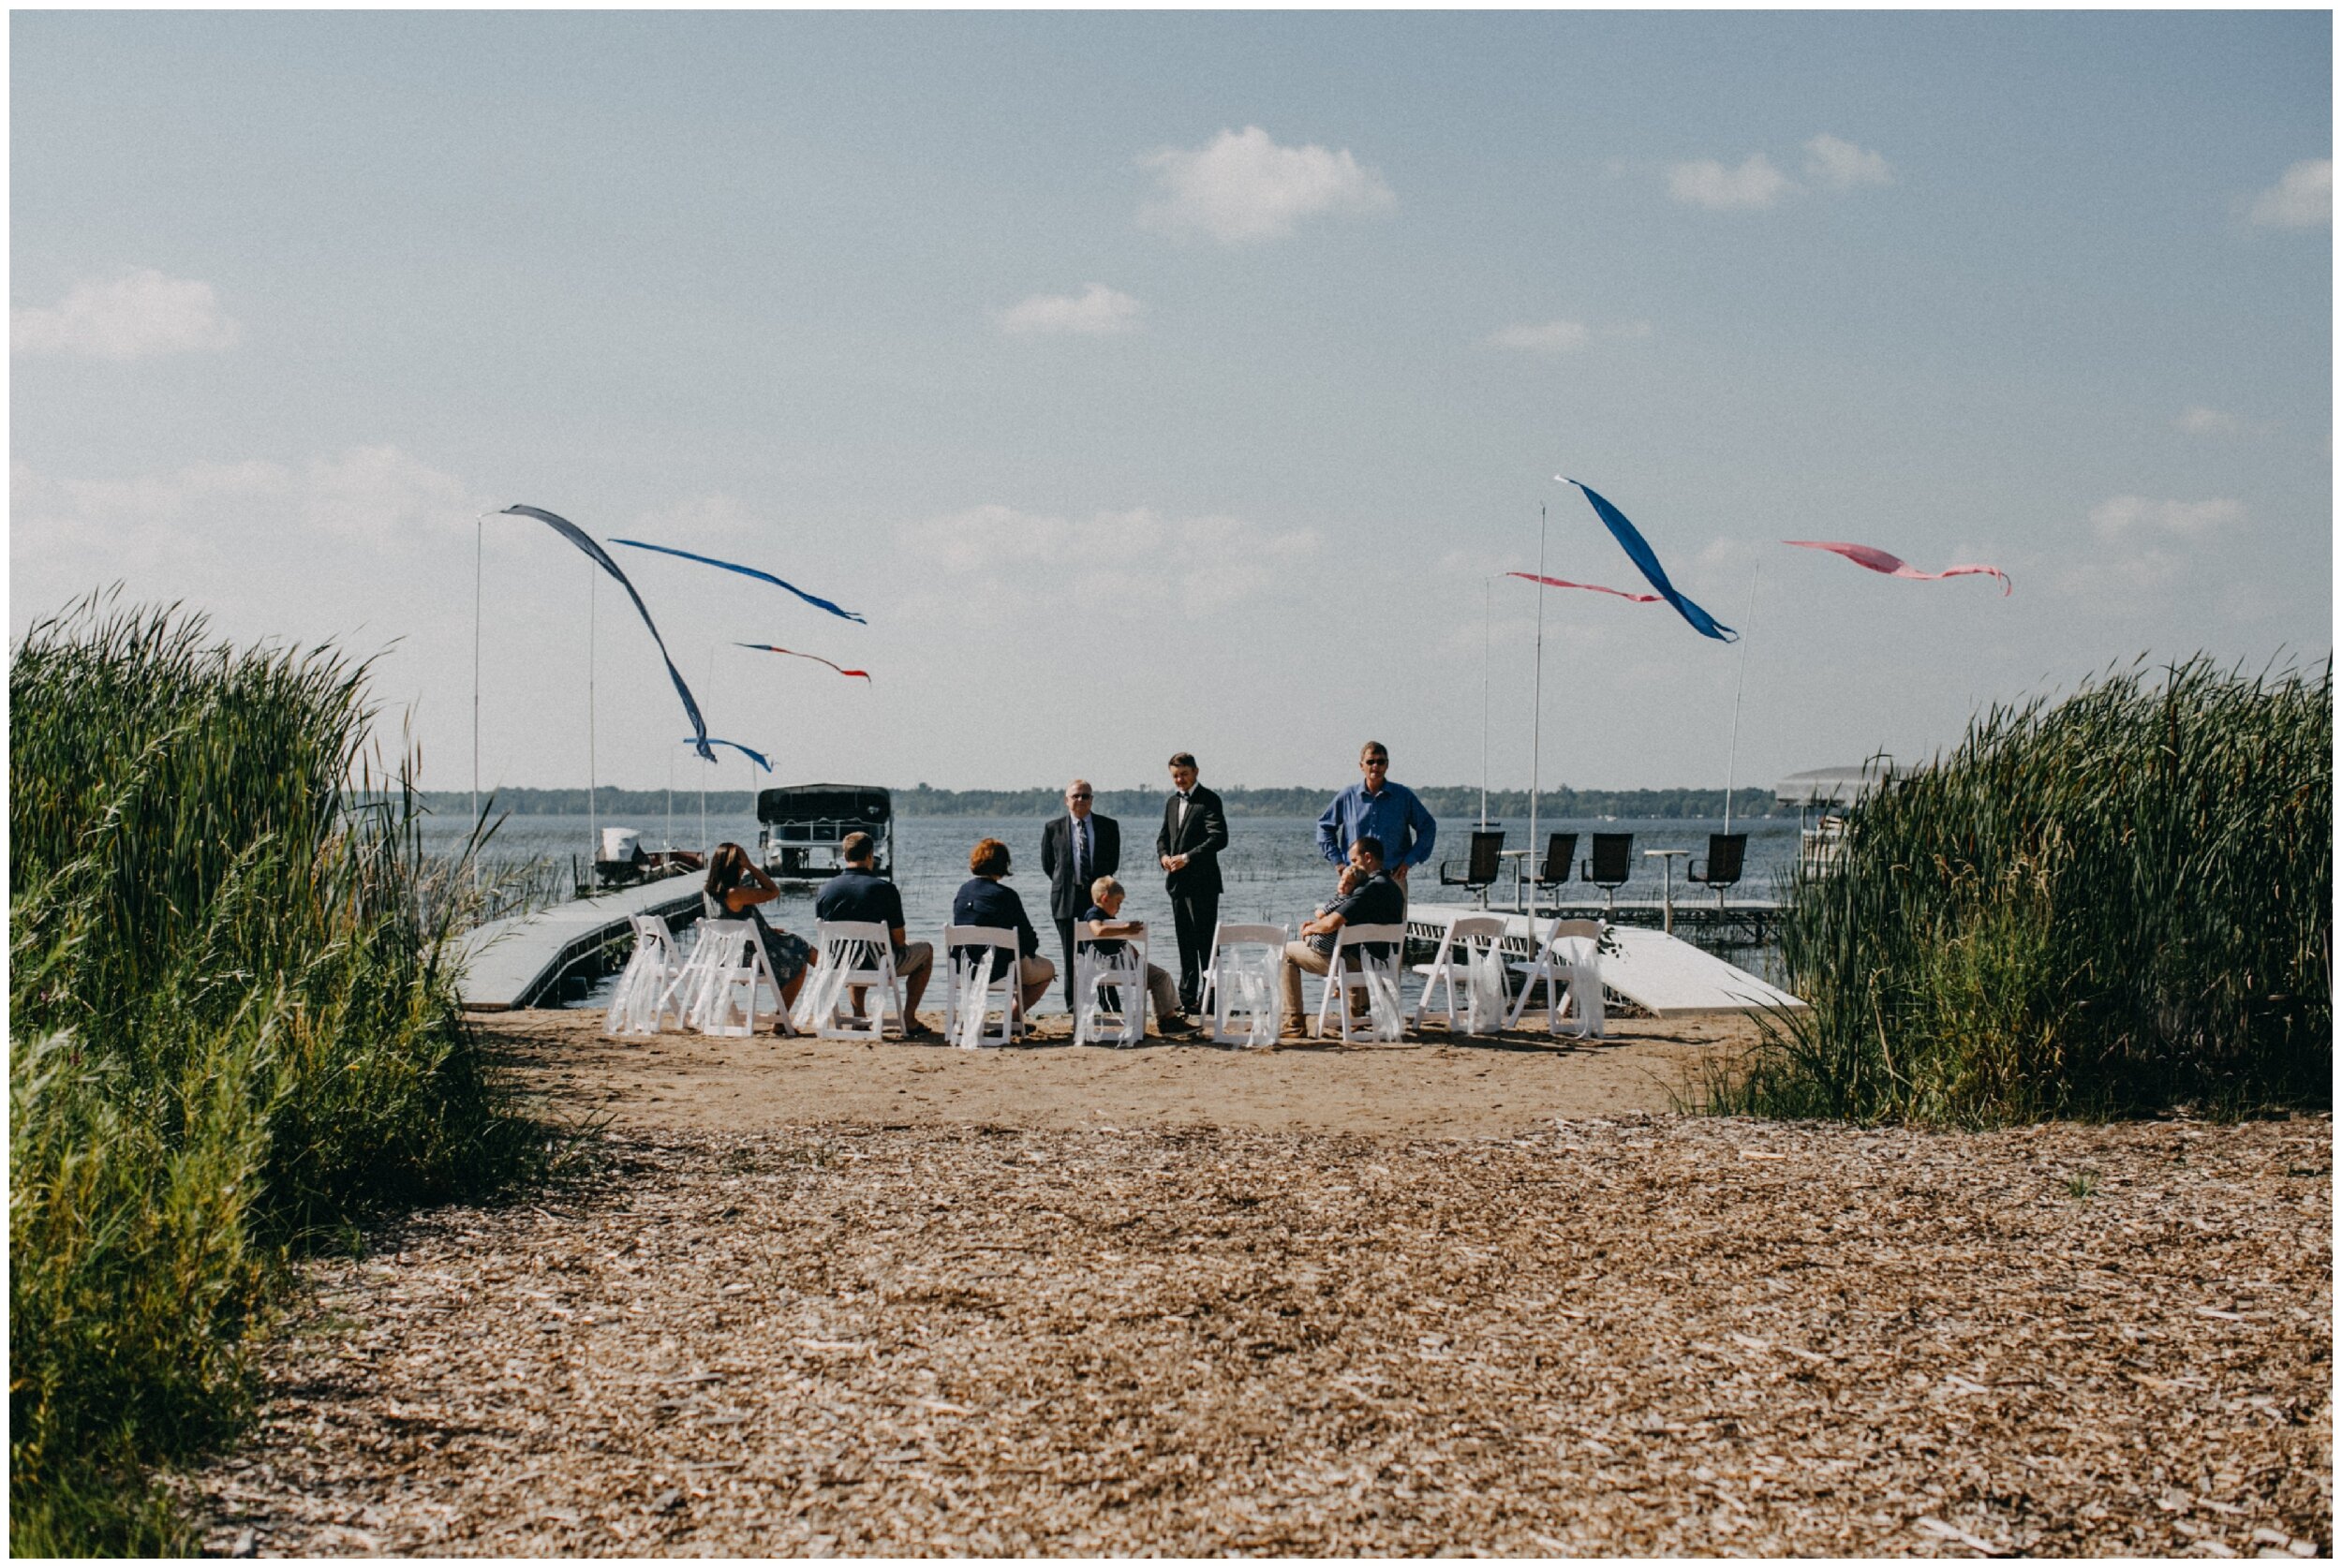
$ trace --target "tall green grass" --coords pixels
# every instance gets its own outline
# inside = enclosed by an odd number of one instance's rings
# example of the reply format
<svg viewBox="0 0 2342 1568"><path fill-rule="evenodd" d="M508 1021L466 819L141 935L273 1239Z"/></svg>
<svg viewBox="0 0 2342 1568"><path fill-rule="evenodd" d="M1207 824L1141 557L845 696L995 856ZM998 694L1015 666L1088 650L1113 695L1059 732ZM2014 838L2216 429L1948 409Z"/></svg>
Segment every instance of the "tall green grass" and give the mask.
<svg viewBox="0 0 2342 1568"><path fill-rule="evenodd" d="M1710 1076L1708 1102L1725 1112L1975 1125L2060 1116L2124 1116L2186 1103L2230 1114L2262 1105L2331 1103L2332 671L2244 676L2199 658L2158 671L2114 672L2066 698L1997 706L1978 717L1954 751L1875 794L1855 812L1837 864L1818 872L1801 866L1791 884L1780 945L1788 985L1812 1010L1770 1019L1761 1046Z"/></svg>
<svg viewBox="0 0 2342 1568"><path fill-rule="evenodd" d="M169 1550L186 1543L145 1477L228 1432L243 1412L245 1354L291 1252L388 1208L483 1191L521 1171L541 1146L467 1036L441 954L462 903L425 889L412 791L365 777L365 669L329 650L233 649L212 640L202 619L93 598L27 632L11 658L10 1546L18 1555Z"/></svg>

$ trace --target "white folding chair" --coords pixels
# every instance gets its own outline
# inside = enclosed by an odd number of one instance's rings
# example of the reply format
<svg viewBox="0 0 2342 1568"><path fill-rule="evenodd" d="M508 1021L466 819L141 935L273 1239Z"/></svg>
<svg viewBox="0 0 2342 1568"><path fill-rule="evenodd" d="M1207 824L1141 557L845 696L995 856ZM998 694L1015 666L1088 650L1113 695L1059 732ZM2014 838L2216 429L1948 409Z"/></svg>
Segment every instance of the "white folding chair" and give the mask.
<svg viewBox="0 0 2342 1568"><path fill-rule="evenodd" d="M1211 1017L1209 1037L1215 1043L1267 1046L1276 1043L1282 1028L1282 997L1278 978L1290 931L1283 925L1224 923L1217 925L1200 984ZM1240 1020L1240 1027L1232 1027L1232 1020Z"/></svg>
<svg viewBox="0 0 2342 1568"><path fill-rule="evenodd" d="M1514 1004L1509 1027L1518 1028L1534 989L1544 987L1549 1033L1559 1034L1564 998L1579 1038L1601 1038L1605 1032L1605 1010L1598 950L1603 926L1593 920L1555 920L1529 963L1509 966L1526 980Z"/></svg>
<svg viewBox="0 0 2342 1568"><path fill-rule="evenodd" d="M1501 951L1506 922L1498 915L1456 916L1444 932L1433 962L1413 967L1426 980L1415 1012L1414 1024L1420 1030L1433 1007L1434 992L1445 991L1445 1007L1440 1011L1445 1027L1452 1034L1460 1026L1467 1035L1494 1035L1508 1024L1505 961ZM1464 998L1459 1002L1460 985Z"/></svg>
<svg viewBox="0 0 2342 1568"><path fill-rule="evenodd" d="M665 1028L671 1013L679 1023L682 1010L674 988L683 966L679 949L668 922L656 915L636 914L630 921L635 939L634 948L619 978L606 1015L605 1033L615 1037L656 1035Z"/></svg>
<svg viewBox="0 0 2342 1568"><path fill-rule="evenodd" d="M706 1035L745 1036L756 1033L763 991L773 993L772 1012L781 1034L795 1034L789 1021L780 988L751 921L703 921L701 932L678 979L676 992L683 1000L685 1025Z"/></svg>
<svg viewBox="0 0 2342 1568"><path fill-rule="evenodd" d="M947 925L944 931L944 952L950 955L945 1013L945 1036L956 1046L968 1049L1012 1044L1020 1031L1017 933L1010 928ZM997 1010L999 1017L997 1031L992 1028L991 1014Z"/></svg>
<svg viewBox="0 0 2342 1568"><path fill-rule="evenodd" d="M1096 923L1076 920L1073 928L1074 998L1075 1006L1074 1043L1078 1045L1099 1041L1132 1046L1143 1043L1149 998L1146 926L1137 923L1137 937L1104 939L1119 944L1119 952L1108 954L1097 949Z"/></svg>
<svg viewBox="0 0 2342 1568"><path fill-rule="evenodd" d="M1323 1039L1328 1031L1329 1018L1337 1020L1343 1043L1354 1040L1349 997L1353 990L1363 993L1368 1004L1369 1038L1380 1042L1394 1042L1403 1038L1407 1019L1400 995L1400 957L1407 933L1403 923L1379 925L1344 925L1339 931L1321 995L1314 1033ZM1376 945L1385 948L1385 955L1376 958L1363 950ZM1356 968L1348 963L1355 956Z"/></svg>
<svg viewBox="0 0 2342 1568"><path fill-rule="evenodd" d="M908 1027L900 986L895 969L891 933L882 924L870 922L819 922L815 929L819 960L802 991L792 1020L799 1030L812 1030L824 1039L882 1040L889 1008L899 1026ZM852 993L858 988L864 992L864 1012L856 1014Z"/></svg>

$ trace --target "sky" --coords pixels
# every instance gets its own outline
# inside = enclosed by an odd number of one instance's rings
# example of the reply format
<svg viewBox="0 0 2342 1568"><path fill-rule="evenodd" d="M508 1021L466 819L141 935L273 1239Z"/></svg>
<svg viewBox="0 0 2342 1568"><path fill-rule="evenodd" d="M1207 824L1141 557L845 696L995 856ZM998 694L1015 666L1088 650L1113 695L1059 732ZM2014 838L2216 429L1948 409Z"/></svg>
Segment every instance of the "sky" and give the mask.
<svg viewBox="0 0 2342 1568"><path fill-rule="evenodd" d="M2332 652L2331 19L2325 13L1449 14L111 13L11 16L11 637L97 585L202 611L224 637L336 645L373 658L384 747L417 747L427 787L471 783L476 624L483 787L768 783L739 758L700 763L655 645L616 586L541 523L482 513L526 502L586 528L747 562L866 615L852 625L753 580L617 549L714 732L771 755L777 778L971 788L1153 785L1180 748L1218 785L1341 784L1371 736L1405 782L1619 788L1719 785L1951 746L1977 711L2142 658L2311 666ZM1561 474L1593 484L1636 522L1680 588L1745 637L1711 642L1664 604L1543 590L1502 571L1647 589ZM1987 561L2014 578L1892 579L1783 540L1857 540L1929 570ZM867 682L739 643L777 643L870 673Z"/></svg>

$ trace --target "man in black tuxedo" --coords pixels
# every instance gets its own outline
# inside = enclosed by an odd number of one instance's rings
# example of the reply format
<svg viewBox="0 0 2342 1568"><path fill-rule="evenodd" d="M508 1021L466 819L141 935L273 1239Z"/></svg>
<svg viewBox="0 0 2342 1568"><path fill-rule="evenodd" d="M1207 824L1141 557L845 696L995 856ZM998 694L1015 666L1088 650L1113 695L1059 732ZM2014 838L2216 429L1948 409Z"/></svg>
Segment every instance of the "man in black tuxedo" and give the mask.
<svg viewBox="0 0 2342 1568"><path fill-rule="evenodd" d="M1050 912L1060 932L1064 951L1065 997L1069 1013L1074 1005L1073 926L1093 904L1091 886L1098 878L1114 876L1119 869L1119 826L1114 819L1092 813L1093 787L1087 780L1075 779L1065 790L1066 814L1045 823L1040 864L1050 880Z"/></svg>
<svg viewBox="0 0 2342 1568"><path fill-rule="evenodd" d="M1199 1012L1203 971L1209 962L1208 949L1215 931L1223 883L1218 858L1230 840L1221 797L1198 782L1199 771L1193 755L1181 751L1168 762L1175 791L1166 802L1164 822L1158 836L1158 859L1165 872L1180 957L1179 995L1183 1009L1192 1013Z"/></svg>

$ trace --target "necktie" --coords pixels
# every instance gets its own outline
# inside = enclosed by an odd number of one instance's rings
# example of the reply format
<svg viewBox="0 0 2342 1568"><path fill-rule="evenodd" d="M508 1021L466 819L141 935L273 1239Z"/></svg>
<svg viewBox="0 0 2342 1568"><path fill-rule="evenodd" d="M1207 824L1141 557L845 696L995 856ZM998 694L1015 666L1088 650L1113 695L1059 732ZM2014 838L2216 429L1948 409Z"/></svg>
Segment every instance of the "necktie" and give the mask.
<svg viewBox="0 0 2342 1568"><path fill-rule="evenodd" d="M1089 836L1089 823L1086 818L1075 822L1075 880L1078 886L1086 888L1090 880L1089 869L1091 863Z"/></svg>

